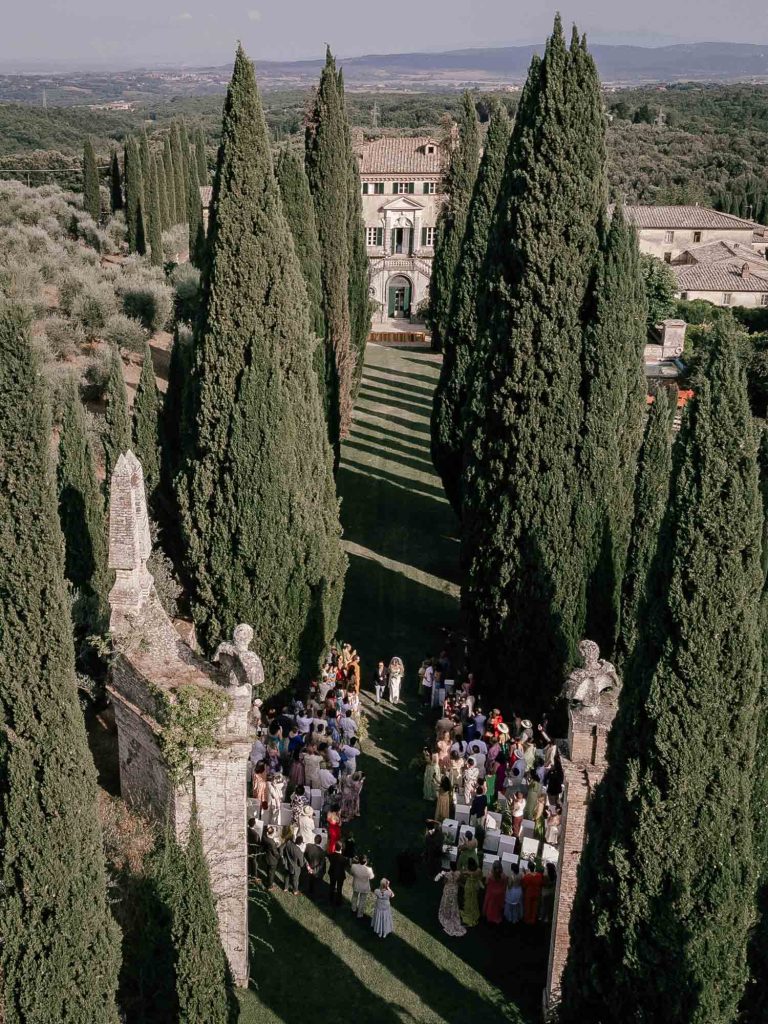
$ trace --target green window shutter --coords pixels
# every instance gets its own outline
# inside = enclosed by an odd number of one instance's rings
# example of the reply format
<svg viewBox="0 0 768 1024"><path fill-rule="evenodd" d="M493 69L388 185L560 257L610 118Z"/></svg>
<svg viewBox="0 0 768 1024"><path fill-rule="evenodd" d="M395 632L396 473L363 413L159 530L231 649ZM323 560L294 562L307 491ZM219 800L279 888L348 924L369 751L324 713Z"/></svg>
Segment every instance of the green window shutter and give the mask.
<svg viewBox="0 0 768 1024"><path fill-rule="evenodd" d="M363 182L362 187L362 193L367 196L369 189L369 185L367 182Z"/></svg>
<svg viewBox="0 0 768 1024"><path fill-rule="evenodd" d="M390 287L388 293L388 314L390 317L394 316L395 308L395 291L394 287Z"/></svg>
<svg viewBox="0 0 768 1024"><path fill-rule="evenodd" d="M404 304L404 308L403 310L404 314L409 315L410 313L411 299L411 289L409 285L405 289Z"/></svg>
<svg viewBox="0 0 768 1024"><path fill-rule="evenodd" d="M393 194L398 194L398 182L394 181L392 186L392 190Z"/></svg>
<svg viewBox="0 0 768 1024"><path fill-rule="evenodd" d="M408 185L408 193L413 194L415 190L415 183L413 182L409 182Z"/></svg>
<svg viewBox="0 0 768 1024"><path fill-rule="evenodd" d="M383 228L379 227L376 230L376 246L383 246Z"/></svg>
<svg viewBox="0 0 768 1024"><path fill-rule="evenodd" d="M429 194L429 183L427 182L423 182L423 194Z"/></svg>
<svg viewBox="0 0 768 1024"><path fill-rule="evenodd" d="M427 235L427 231L426 227L421 227L421 245L426 246Z"/></svg>
<svg viewBox="0 0 768 1024"><path fill-rule="evenodd" d="M375 192L378 194L383 194L384 192L384 183L382 182L377 182L375 185Z"/></svg>

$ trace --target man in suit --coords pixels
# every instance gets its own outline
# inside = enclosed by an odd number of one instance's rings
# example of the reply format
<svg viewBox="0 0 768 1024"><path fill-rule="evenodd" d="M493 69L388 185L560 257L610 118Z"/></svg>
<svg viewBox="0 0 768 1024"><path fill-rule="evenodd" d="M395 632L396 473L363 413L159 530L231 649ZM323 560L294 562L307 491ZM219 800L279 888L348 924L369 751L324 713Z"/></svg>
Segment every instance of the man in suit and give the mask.
<svg viewBox="0 0 768 1024"><path fill-rule="evenodd" d="M305 863L303 848L303 840L300 835L295 838L288 838L281 848L281 859L286 873L284 885L284 891L290 891L294 895L298 895L301 871Z"/></svg>
<svg viewBox="0 0 768 1024"><path fill-rule="evenodd" d="M280 860L280 850L275 838L275 831L274 827L270 825L264 830L261 841L261 849L264 854L264 859L267 872L267 888L274 888L275 884L275 873Z"/></svg>
<svg viewBox="0 0 768 1024"><path fill-rule="evenodd" d="M349 858L342 852L337 851L328 855L330 891L329 897L331 905L341 905L343 898L342 894L343 886L349 864Z"/></svg>
<svg viewBox="0 0 768 1024"><path fill-rule="evenodd" d="M374 686L376 703L379 704L385 688L388 682L388 672L384 662L379 660L378 666L373 675L373 682Z"/></svg>
<svg viewBox="0 0 768 1024"><path fill-rule="evenodd" d="M312 898L314 895L316 882L322 882L325 876L327 861L327 856L321 845L321 835L316 835L313 843L308 844L304 854L307 872L308 894Z"/></svg>

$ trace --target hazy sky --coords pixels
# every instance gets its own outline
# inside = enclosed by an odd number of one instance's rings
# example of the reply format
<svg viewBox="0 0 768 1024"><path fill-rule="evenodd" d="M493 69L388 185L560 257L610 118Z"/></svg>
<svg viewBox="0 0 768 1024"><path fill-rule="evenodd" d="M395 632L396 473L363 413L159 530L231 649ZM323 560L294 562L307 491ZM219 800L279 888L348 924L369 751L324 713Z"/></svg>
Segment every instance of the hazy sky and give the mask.
<svg viewBox="0 0 768 1024"><path fill-rule="evenodd" d="M596 42L630 42L645 45L704 40L768 43L768 0L575 0L551 5L548 0L231 0L229 0L2 0L4 14L0 48L0 64L23 62L93 64L122 67L155 62L198 64L228 62L239 37L253 58L291 59L321 56L326 40L340 56L376 52L397 52L536 42L543 39L551 26L554 10L560 8L566 25L574 21Z"/></svg>

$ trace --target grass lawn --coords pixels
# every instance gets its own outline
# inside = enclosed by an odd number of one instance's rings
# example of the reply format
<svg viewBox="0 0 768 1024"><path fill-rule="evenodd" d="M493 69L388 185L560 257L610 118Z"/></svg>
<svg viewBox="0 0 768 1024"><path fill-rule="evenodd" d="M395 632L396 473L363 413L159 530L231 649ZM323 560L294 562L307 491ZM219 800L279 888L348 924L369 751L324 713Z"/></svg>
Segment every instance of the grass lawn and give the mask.
<svg viewBox="0 0 768 1024"><path fill-rule="evenodd" d="M356 921L348 907L330 908L324 891L316 900L279 894L269 900L269 913L253 908L252 990L242 995L242 1024L288 1024L330 1014L357 1024L535 1021L545 977L548 936L544 928L517 928L510 937L481 924L462 938L446 937L436 919L442 887L426 877L422 867L417 883L410 888L397 884L396 853L420 845L425 819L434 812L421 798L422 778L408 769L432 729L419 708L417 670L422 658L442 649L441 627L454 625L458 612L458 527L432 468L429 453L429 418L432 392L439 372L439 357L422 351L396 350L370 345L352 435L344 445L339 484L349 568L338 636L361 652L369 735L359 765L366 774L361 817L351 828L360 850L368 851L378 877L385 875L393 881L395 933L382 941L373 934L369 920ZM404 706L373 705L369 679L379 657L388 660L397 653L405 662Z"/></svg>

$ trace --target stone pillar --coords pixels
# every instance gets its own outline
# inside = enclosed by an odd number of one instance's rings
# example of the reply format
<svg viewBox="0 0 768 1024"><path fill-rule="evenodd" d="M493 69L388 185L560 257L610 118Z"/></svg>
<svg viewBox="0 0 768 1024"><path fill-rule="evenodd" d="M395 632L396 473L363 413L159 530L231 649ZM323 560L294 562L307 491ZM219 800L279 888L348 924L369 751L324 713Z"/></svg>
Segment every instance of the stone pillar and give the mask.
<svg viewBox="0 0 768 1024"><path fill-rule="evenodd" d="M249 716L253 687L264 681L260 658L249 649L254 633L249 625L237 626L231 643L220 643L212 664L203 659L184 642L159 603L146 563L151 548L141 466L132 452L120 456L113 475L110 499L109 564L118 574L111 595L111 632L117 641L107 688L113 702L118 732L121 793L127 803L134 803L163 822L169 816L179 842L187 840L194 798L215 901L221 938L236 985L247 987L249 975L247 839L247 762L250 749ZM186 779L171 773L163 757L161 740L166 709L188 688L196 694L226 695L226 711L216 730L216 741L212 749L193 752Z"/></svg>
<svg viewBox="0 0 768 1024"><path fill-rule="evenodd" d="M414 233L414 238L412 248L412 255L419 255L421 247L421 228L422 210L419 209L414 212L413 221L414 225L413 229Z"/></svg>
<svg viewBox="0 0 768 1024"><path fill-rule="evenodd" d="M661 335L662 355L663 359L675 358L682 355L684 347L687 322L677 319L665 319L658 327Z"/></svg>
<svg viewBox="0 0 768 1024"><path fill-rule="evenodd" d="M586 827L589 799L602 778L607 766L605 757L607 739L616 711L621 683L613 665L599 658L598 646L590 641L583 641L578 645L586 666L572 671L566 684L565 695L569 703L569 726L567 742L560 751L564 774L563 814L559 844L558 875L551 935L546 987L543 994L543 1007L545 1019L554 1014L560 999L562 975L567 961L570 942L570 920L577 886L578 868L586 837Z"/></svg>
<svg viewBox="0 0 768 1024"><path fill-rule="evenodd" d="M390 255L392 251L391 234L391 226L390 211L386 209L384 217L384 255Z"/></svg>

